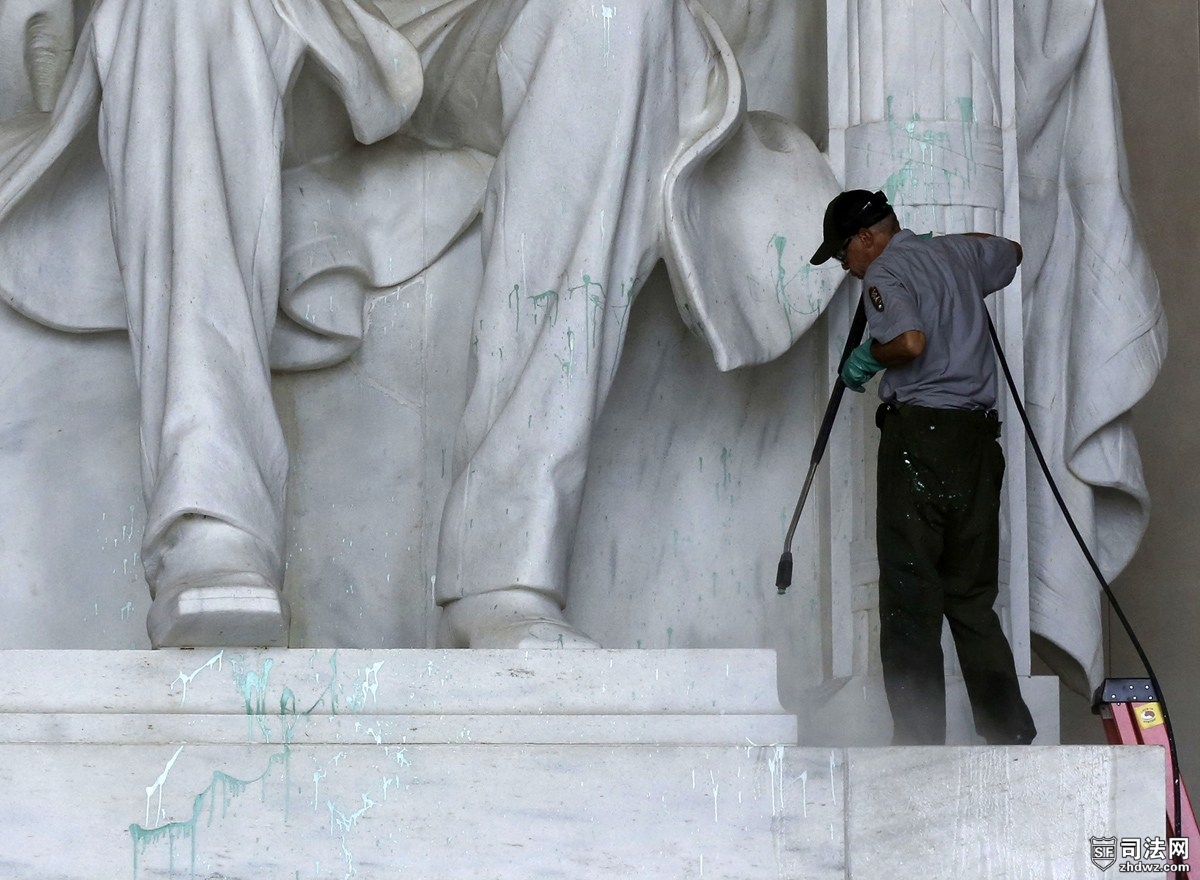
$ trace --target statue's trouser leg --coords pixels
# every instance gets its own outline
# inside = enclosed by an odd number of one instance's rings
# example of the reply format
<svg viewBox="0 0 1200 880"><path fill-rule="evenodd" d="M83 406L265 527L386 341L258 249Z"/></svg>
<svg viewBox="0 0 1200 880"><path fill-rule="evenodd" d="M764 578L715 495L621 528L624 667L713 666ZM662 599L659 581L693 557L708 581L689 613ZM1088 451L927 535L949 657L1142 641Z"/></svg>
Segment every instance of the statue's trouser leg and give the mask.
<svg viewBox="0 0 1200 880"><path fill-rule="evenodd" d="M282 96L303 47L276 15L269 0L186 2L179 0L105 0L95 16L95 42L102 87L100 146L110 183L113 228L127 296L130 333L141 398L142 475L148 510L143 557L153 590L166 552L189 538L185 531L206 532L197 520L235 527L251 566L280 586L287 452L272 401L267 353L277 307L280 242L280 159L283 131Z"/></svg>
<svg viewBox="0 0 1200 880"><path fill-rule="evenodd" d="M1029 743L1037 732L1020 692L1013 656L993 606L998 596L999 512L1004 460L997 438L998 422L978 412L908 408L900 412L884 410L880 418L877 537L880 571L879 605L881 662L897 745L945 743L945 684L941 643L943 617L949 621L978 733L994 744Z"/></svg>
<svg viewBox="0 0 1200 880"><path fill-rule="evenodd" d="M615 374L633 296L659 256L664 172L700 126L714 50L684 3L646 0L609 6L579 0L504 0L477 4L427 61L426 96L413 121L413 131L435 140L441 133L499 153L486 196L484 219L484 276L470 342L470 392L455 448L455 477L442 520L436 589L439 603L516 586L536 590L562 604L571 544L578 519L592 429ZM470 103L478 96L495 98L490 107Z"/></svg>

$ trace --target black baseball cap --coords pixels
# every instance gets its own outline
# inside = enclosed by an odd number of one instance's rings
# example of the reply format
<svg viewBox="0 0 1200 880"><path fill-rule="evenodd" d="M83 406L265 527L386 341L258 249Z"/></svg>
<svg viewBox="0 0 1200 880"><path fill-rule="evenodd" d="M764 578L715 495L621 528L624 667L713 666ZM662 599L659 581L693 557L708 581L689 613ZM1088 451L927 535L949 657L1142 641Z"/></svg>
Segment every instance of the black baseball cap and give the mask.
<svg viewBox="0 0 1200 880"><path fill-rule="evenodd" d="M893 210L884 193L879 191L873 193L866 190L849 190L831 199L824 216L823 229L824 240L809 262L815 265L823 264L841 250L850 238L861 229L871 226L892 214Z"/></svg>

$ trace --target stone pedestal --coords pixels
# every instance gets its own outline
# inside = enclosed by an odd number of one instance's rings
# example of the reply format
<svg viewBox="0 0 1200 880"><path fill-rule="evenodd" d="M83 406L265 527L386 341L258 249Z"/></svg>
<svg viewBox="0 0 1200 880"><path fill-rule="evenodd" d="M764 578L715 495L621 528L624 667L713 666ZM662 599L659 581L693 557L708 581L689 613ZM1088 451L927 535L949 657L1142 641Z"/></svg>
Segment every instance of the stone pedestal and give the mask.
<svg viewBox="0 0 1200 880"><path fill-rule="evenodd" d="M1162 834L1163 766L1159 749L1133 747L880 749L803 748L796 745L797 719L779 708L773 651L668 650L523 652L295 649L264 651L8 651L0 695L0 876L19 878L201 878L205 880L298 880L401 877L441 878L648 877L658 878L1093 877L1088 837Z"/></svg>

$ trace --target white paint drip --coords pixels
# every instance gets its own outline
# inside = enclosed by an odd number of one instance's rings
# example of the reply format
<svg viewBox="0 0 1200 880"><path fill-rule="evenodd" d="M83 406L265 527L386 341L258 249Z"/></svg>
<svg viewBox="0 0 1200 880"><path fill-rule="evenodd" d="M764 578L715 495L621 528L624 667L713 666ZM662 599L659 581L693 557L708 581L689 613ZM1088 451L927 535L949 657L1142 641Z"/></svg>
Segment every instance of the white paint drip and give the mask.
<svg viewBox="0 0 1200 880"><path fill-rule="evenodd" d="M355 722L355 732L360 734L364 733L372 738L376 745L382 745L382 741L383 735L382 730L377 730L372 727L366 727L360 722Z"/></svg>
<svg viewBox="0 0 1200 880"><path fill-rule="evenodd" d="M399 776L394 776L390 777L384 777L382 781L383 785L383 797L385 801L388 799L388 792L389 788L394 787L399 788L401 784L401 780Z"/></svg>
<svg viewBox="0 0 1200 880"><path fill-rule="evenodd" d="M323 769L318 769L313 773L314 795L313 806L314 812L316 811L319 803L319 788L320 780L327 775L327 771Z"/></svg>
<svg viewBox="0 0 1200 880"><path fill-rule="evenodd" d="M330 813L331 823L331 837L334 832L334 826L339 827L345 832L353 830L359 819L376 804L366 794L362 795L363 807L351 814L347 815L340 811L332 801L326 801Z"/></svg>
<svg viewBox="0 0 1200 880"><path fill-rule="evenodd" d="M220 671L222 663L223 654L222 650L189 675L181 671L176 680L171 683L170 690L174 691L176 684L182 682L182 691L180 703L180 708L186 703L187 690L188 685L205 669L211 669L215 665L217 670Z"/></svg>
<svg viewBox="0 0 1200 880"><path fill-rule="evenodd" d="M145 828L157 827L165 816L162 807L162 791L166 780L174 764L183 750L184 746L180 746L177 750L153 785L146 788L146 801ZM157 790L158 796L158 801L155 819L152 825L150 818L150 801Z"/></svg>
<svg viewBox="0 0 1200 880"><path fill-rule="evenodd" d="M603 66L605 70L609 70L609 65L612 55L611 37L612 29L612 21L616 14L616 7L600 4L600 16L602 20L603 34ZM592 11L593 17L597 12L593 4Z"/></svg>
<svg viewBox="0 0 1200 880"><path fill-rule="evenodd" d="M526 258L525 246L526 238L526 234L522 232L520 238L521 270L522 279L521 284L521 291L523 293L529 290L527 277ZM518 300L518 322L519 320L519 298Z"/></svg>
<svg viewBox="0 0 1200 880"><path fill-rule="evenodd" d="M772 807L772 816L779 815L785 807L784 792L784 759L785 751L783 747L776 745L774 749L774 756L767 759L771 777Z"/></svg>
<svg viewBox="0 0 1200 880"><path fill-rule="evenodd" d="M710 780L712 793L714 814L714 822L719 822L718 802L719 786L715 779L715 774L710 770Z"/></svg>
<svg viewBox="0 0 1200 880"><path fill-rule="evenodd" d="M373 704L377 706L377 692L379 685L378 673L384 662L385 661L378 661L370 667L363 670L364 680L361 686L361 705L365 706L368 697L369 695Z"/></svg>

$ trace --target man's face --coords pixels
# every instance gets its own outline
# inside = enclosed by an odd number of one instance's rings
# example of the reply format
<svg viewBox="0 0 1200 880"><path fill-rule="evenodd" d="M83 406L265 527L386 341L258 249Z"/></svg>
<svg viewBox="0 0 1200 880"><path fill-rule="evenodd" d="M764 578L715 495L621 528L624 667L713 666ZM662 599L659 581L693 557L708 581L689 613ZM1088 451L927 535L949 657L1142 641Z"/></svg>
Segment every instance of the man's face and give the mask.
<svg viewBox="0 0 1200 880"><path fill-rule="evenodd" d="M859 231L848 241L846 246L838 257L841 263L842 268L858 279L862 279L873 258L869 245L870 231L865 229Z"/></svg>

